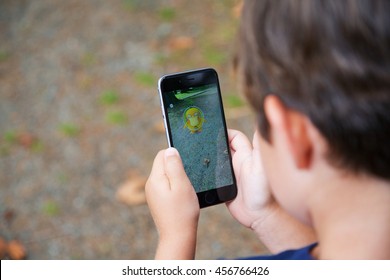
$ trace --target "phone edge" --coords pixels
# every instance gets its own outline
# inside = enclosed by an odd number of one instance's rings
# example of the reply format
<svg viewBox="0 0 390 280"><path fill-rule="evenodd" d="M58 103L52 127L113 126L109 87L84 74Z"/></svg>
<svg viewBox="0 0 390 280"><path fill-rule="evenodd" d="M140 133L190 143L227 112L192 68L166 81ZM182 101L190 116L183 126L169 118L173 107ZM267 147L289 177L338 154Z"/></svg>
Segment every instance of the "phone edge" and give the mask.
<svg viewBox="0 0 390 280"><path fill-rule="evenodd" d="M210 67L204 67L206 68L201 68L189 70L181 72L177 72L169 74L166 74L160 77L158 81L158 91L159 95L162 114L164 122L165 131L168 145L169 147L173 147L168 129L167 118L165 112L164 101L163 101L161 85L164 79L168 77L190 73L196 71L209 70L213 71L217 78L218 84L218 89L220 96L221 108L221 113L224 120L225 132L226 137L228 137L228 132L222 97L222 93L218 73L214 68ZM223 189L228 188L234 186L234 191L232 199L222 201L222 200L215 201L209 204L205 199L199 199L203 192L196 193L199 201L200 208L205 208L219 204L226 203L233 200L237 195L238 190L237 185L237 181L234 172L233 165L231 168L233 179L233 184L228 186L223 187ZM216 188L211 191L219 192L223 190L220 188ZM233 160L230 149L229 154L231 165Z"/></svg>
<svg viewBox="0 0 390 280"><path fill-rule="evenodd" d="M162 81L169 75L165 75L161 77L160 77L158 81L158 90L160 102L161 112L162 110L162 115L164 123L165 132L167 141L169 147L172 147L172 144L169 135L168 127L167 122L167 118L165 112L164 104L162 94L161 85Z"/></svg>

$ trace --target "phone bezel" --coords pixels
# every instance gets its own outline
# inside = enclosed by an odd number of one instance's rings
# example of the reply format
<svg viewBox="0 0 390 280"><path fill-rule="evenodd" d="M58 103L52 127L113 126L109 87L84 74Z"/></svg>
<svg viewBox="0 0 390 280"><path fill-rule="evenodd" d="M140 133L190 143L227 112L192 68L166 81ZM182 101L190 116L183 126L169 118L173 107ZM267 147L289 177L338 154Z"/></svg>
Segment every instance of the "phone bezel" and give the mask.
<svg viewBox="0 0 390 280"><path fill-rule="evenodd" d="M204 68L202 69L198 69L182 72L165 75L160 78L158 82L158 88L160 99L161 108L163 116L167 140L169 147L174 147L172 139L171 129L168 118L167 109L164 93L170 92L174 90L181 89L188 87L195 87L207 84L216 83L218 90L219 105L222 117L227 148L229 147L227 129L219 81L217 72L212 68ZM197 195L200 207L202 208L230 201L236 197L237 193L236 180L232 164L232 159L230 149L228 149L229 161L232 176L233 184L219 187L207 191L197 192Z"/></svg>

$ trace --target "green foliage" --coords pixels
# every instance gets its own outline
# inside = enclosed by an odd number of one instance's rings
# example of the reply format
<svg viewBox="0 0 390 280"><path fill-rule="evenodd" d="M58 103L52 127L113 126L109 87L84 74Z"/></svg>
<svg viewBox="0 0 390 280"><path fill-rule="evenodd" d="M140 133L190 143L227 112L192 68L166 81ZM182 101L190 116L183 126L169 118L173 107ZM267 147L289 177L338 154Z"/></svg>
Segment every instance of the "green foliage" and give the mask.
<svg viewBox="0 0 390 280"><path fill-rule="evenodd" d="M76 124L70 123L61 123L59 127L60 132L66 136L70 137L74 137L78 135L80 133L80 129Z"/></svg>
<svg viewBox="0 0 390 280"><path fill-rule="evenodd" d="M170 22L174 20L176 16L176 10L174 8L170 7L164 7L159 10L159 16L161 20Z"/></svg>
<svg viewBox="0 0 390 280"><path fill-rule="evenodd" d="M97 59L94 53L90 52L86 52L82 57L81 61L84 66L91 66L95 64L96 64L97 60Z"/></svg>
<svg viewBox="0 0 390 280"><path fill-rule="evenodd" d="M117 91L115 90L107 90L103 92L100 98L100 102L103 104L107 105L111 105L117 103L119 100L119 95Z"/></svg>
<svg viewBox="0 0 390 280"><path fill-rule="evenodd" d="M142 1L143 0L122 0L123 6L127 9L131 11L135 10L136 9L141 5Z"/></svg>
<svg viewBox="0 0 390 280"><path fill-rule="evenodd" d="M162 53L156 53L154 57L154 59L155 63L159 65L163 65L167 63L168 61L168 56Z"/></svg>
<svg viewBox="0 0 390 280"><path fill-rule="evenodd" d="M43 142L37 139L34 141L33 142L31 146L31 151L37 153L41 153L44 149L44 147Z"/></svg>
<svg viewBox="0 0 390 280"><path fill-rule="evenodd" d="M121 111L111 111L107 113L105 117L106 121L110 123L119 125L123 125L127 123L128 119L126 115L126 114Z"/></svg>
<svg viewBox="0 0 390 280"><path fill-rule="evenodd" d="M8 156L10 152L10 148L9 145L1 144L0 145L0 157L4 156Z"/></svg>
<svg viewBox="0 0 390 280"><path fill-rule="evenodd" d="M33 152L38 153L42 152L44 148L43 142L32 135L28 133L24 132L25 133L18 133L12 130L8 131L6 131L3 136L3 143L1 143L0 152L1 155L8 155L12 146L19 146L28 149Z"/></svg>
<svg viewBox="0 0 390 280"><path fill-rule="evenodd" d="M6 131L4 134L3 139L9 144L15 144L17 141L17 133L14 131Z"/></svg>
<svg viewBox="0 0 390 280"><path fill-rule="evenodd" d="M6 61L10 56L10 53L6 51L2 50L0 50L0 62Z"/></svg>
<svg viewBox="0 0 390 280"><path fill-rule="evenodd" d="M155 77L151 74L147 72L137 72L134 74L134 78L137 83L144 86L154 86L156 82L156 81Z"/></svg>
<svg viewBox="0 0 390 280"><path fill-rule="evenodd" d="M230 94L232 95L227 95L225 99L226 99L226 103L228 107L233 107L231 108L239 107L243 106L245 104L243 100L237 95L236 95Z"/></svg>
<svg viewBox="0 0 390 280"><path fill-rule="evenodd" d="M61 183L67 183L69 180L69 176L68 178L67 174L61 172L61 174L60 172L57 176L58 181Z"/></svg>
<svg viewBox="0 0 390 280"><path fill-rule="evenodd" d="M36 140L32 143L31 147L31 151L33 151L35 153L40 153L44 150L45 146L44 146L42 141L38 140Z"/></svg>
<svg viewBox="0 0 390 280"><path fill-rule="evenodd" d="M53 201L48 201L46 202L45 202L42 208L43 213L44 213L49 216L53 217L58 215L60 211L58 204Z"/></svg>
<svg viewBox="0 0 390 280"><path fill-rule="evenodd" d="M226 51L221 51L215 48L211 47L207 47L203 52L203 55L207 63L211 64L212 65L217 65L221 64L227 60L227 56Z"/></svg>

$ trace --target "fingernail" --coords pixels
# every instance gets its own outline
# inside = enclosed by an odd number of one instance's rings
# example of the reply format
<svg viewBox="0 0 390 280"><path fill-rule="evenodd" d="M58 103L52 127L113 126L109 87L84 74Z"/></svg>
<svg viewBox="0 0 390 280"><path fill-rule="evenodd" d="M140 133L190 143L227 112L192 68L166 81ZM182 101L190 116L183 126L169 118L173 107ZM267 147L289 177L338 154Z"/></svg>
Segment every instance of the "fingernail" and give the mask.
<svg viewBox="0 0 390 280"><path fill-rule="evenodd" d="M169 147L171 148L166 149L165 153L165 157L174 156L178 156L178 152L175 148Z"/></svg>

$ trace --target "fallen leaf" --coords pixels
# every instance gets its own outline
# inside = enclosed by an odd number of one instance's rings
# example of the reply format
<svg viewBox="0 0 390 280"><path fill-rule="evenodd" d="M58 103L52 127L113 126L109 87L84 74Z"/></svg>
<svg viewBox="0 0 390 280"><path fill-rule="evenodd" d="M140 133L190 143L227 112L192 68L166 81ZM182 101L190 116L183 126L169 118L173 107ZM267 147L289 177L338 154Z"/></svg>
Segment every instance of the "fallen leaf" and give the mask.
<svg viewBox="0 0 390 280"><path fill-rule="evenodd" d="M14 260L21 260L25 258L26 256L26 252L25 248L21 243L21 242L17 240L13 240L8 243L7 249L9 257Z"/></svg>
<svg viewBox="0 0 390 280"><path fill-rule="evenodd" d="M241 15L242 10L243 6L243 1L239 1L232 9L232 14L234 18L239 18Z"/></svg>
<svg viewBox="0 0 390 280"><path fill-rule="evenodd" d="M184 50L191 49L194 45L194 39L190 37L184 36L179 36L181 37L172 38L169 42L169 47L174 50Z"/></svg>
<svg viewBox="0 0 390 280"><path fill-rule="evenodd" d="M2 238L0 236L0 259L4 259L5 256L7 251L7 246L6 241Z"/></svg>
<svg viewBox="0 0 390 280"><path fill-rule="evenodd" d="M25 148L29 149L30 148L31 148L35 141L35 138L30 133L26 133L26 132L24 133L20 133L22 134L18 135L18 143Z"/></svg>
<svg viewBox="0 0 390 280"><path fill-rule="evenodd" d="M155 122L155 124L153 126L153 130L159 133L165 133L165 126L163 121L162 120Z"/></svg>
<svg viewBox="0 0 390 280"><path fill-rule="evenodd" d="M145 191L144 189L146 182L147 179L142 176L136 175L134 176L133 176L127 180L122 184L121 184L116 193L116 198L117 200L130 206L134 206L139 205L146 203Z"/></svg>
<svg viewBox="0 0 390 280"><path fill-rule="evenodd" d="M15 214L13 210L9 209L7 209L3 215L4 218L7 223L10 224L14 218L15 216Z"/></svg>

